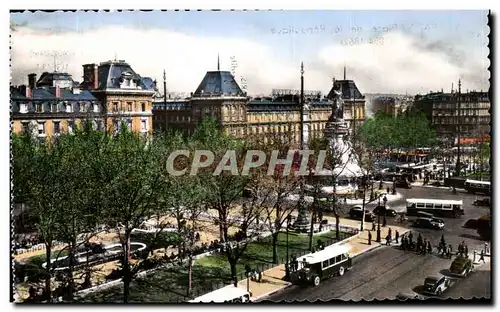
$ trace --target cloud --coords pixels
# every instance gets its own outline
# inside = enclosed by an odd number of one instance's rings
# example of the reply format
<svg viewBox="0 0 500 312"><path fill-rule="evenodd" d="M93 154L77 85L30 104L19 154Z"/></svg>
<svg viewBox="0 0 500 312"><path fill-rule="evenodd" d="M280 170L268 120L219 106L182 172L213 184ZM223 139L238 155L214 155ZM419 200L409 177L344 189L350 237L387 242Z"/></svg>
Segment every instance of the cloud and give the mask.
<svg viewBox="0 0 500 312"><path fill-rule="evenodd" d="M437 91L444 87L447 91L451 87L451 83L461 78L463 86L467 86L468 89L480 89L487 90L489 86L489 73L487 69L489 62L487 58L487 48L475 47L482 51L480 62L469 60L463 51L444 41L435 42L429 41L422 42L423 39L407 34L392 32L384 36L382 41L378 44L362 44L350 46L332 45L321 50L319 56L326 66L325 70L332 70L343 66L344 60L348 66L348 78L354 78L359 88L365 92L377 93L426 93L431 90Z"/></svg>
<svg viewBox="0 0 500 312"><path fill-rule="evenodd" d="M246 79L249 94L269 93L273 88L300 88L300 65L280 56L279 50L251 40L220 37L194 36L167 30L126 28L114 26L77 32L73 31L60 31L56 33L46 30L18 26L11 34L11 72L13 84L27 83L27 74L34 72L53 71L55 59L60 71L68 71L76 81L82 81L82 64L103 62L114 58L126 60L139 75L155 78L161 83L164 69L167 75L167 90L178 92L193 92L197 87L207 70L216 70L218 53L220 55L222 70L231 70L230 57L235 55L238 62L236 77L242 76ZM348 79L354 79L362 93L425 93L431 90L448 89L460 76L463 80L463 86L469 89L488 89L488 48L474 47L469 55L445 42L421 42L419 38L406 34L392 32L384 36L383 44L359 44L350 46L337 43L314 50L309 59L304 59L305 71L305 87L309 90L320 90L327 93L331 87L332 75L340 80L344 61L347 65Z"/></svg>

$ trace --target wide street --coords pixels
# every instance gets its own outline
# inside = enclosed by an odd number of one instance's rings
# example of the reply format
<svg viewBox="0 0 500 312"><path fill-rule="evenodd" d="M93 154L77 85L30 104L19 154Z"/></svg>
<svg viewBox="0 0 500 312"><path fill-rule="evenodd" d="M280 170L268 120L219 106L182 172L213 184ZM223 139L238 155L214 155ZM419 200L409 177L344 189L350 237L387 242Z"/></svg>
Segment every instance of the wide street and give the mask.
<svg viewBox="0 0 500 312"><path fill-rule="evenodd" d="M445 273L451 264L451 260L442 258L435 254L429 255L417 255L412 252L404 252L397 247L392 247L383 246L361 255L353 259L353 269L341 277L335 277L325 281L317 287L307 287L293 286L269 297L269 300L277 301L308 300L312 301L317 299L324 300L338 299L346 300L394 299L398 293L417 294L426 276ZM484 242L480 240L475 230L462 228L463 224L469 219L479 217L488 213L489 208L472 206L473 201L484 196L476 196L460 191L456 196L447 189L420 187L414 187L409 190L399 189L403 197L453 199L462 199L464 203L465 215L458 219L444 218L445 227L443 231L424 229L410 228L414 235L414 240L420 232L423 237L431 241L434 251L443 233L447 244L452 244L454 251L461 241L465 241L470 252L483 248ZM444 293L442 297L490 297L490 283L489 264L478 267L476 272L464 279L454 279L455 283L449 291ZM405 199L395 202L389 205L397 211L403 210ZM388 218L388 226L395 221Z"/></svg>

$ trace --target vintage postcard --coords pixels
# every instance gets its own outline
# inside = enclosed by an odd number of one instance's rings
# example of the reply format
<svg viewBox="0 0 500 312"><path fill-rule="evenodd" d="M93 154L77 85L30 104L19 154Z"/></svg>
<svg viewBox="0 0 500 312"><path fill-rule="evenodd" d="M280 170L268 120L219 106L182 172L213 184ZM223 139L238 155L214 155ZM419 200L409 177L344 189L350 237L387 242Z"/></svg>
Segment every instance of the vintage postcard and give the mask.
<svg viewBox="0 0 500 312"><path fill-rule="evenodd" d="M12 170L11 211L12 302L23 303L220 303L379 300L418 302L458 298L491 301L491 112L488 10L393 11L327 10L292 11L226 10L104 11L10 11L11 80L10 86Z"/></svg>

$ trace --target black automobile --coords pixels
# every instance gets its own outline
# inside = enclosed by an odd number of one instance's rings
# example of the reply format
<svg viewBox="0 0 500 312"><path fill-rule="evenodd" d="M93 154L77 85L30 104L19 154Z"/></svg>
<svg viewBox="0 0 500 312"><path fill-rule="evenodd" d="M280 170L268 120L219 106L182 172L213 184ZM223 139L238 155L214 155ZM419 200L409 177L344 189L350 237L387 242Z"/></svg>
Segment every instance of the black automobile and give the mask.
<svg viewBox="0 0 500 312"><path fill-rule="evenodd" d="M389 206L385 206L385 216L388 217L395 217L397 216L397 212L393 209L392 210ZM384 206L377 206L373 211L374 214L378 216L383 216L384 214Z"/></svg>
<svg viewBox="0 0 500 312"><path fill-rule="evenodd" d="M452 263L449 270L451 275L458 275L464 277L468 275L473 271L474 267L473 262L467 257L462 257L458 256Z"/></svg>
<svg viewBox="0 0 500 312"><path fill-rule="evenodd" d="M486 206L491 207L491 202L490 198L485 198L483 199L479 199L474 201L474 205L477 206Z"/></svg>
<svg viewBox="0 0 500 312"><path fill-rule="evenodd" d="M411 183L404 179L399 179L394 182L394 186L397 187L408 189L411 189L412 187Z"/></svg>
<svg viewBox="0 0 500 312"><path fill-rule="evenodd" d="M438 222L439 219L426 218L420 217L415 220L413 224L414 227L425 228L431 229L442 230L444 227L444 223Z"/></svg>
<svg viewBox="0 0 500 312"><path fill-rule="evenodd" d="M362 219L363 212L361 206L355 206L349 210L349 216L351 219L360 220ZM375 215L365 207L365 222L371 222L375 219Z"/></svg>
<svg viewBox="0 0 500 312"><path fill-rule="evenodd" d="M425 279L424 284L424 293L439 296L450 287L451 281L444 276L430 276Z"/></svg>

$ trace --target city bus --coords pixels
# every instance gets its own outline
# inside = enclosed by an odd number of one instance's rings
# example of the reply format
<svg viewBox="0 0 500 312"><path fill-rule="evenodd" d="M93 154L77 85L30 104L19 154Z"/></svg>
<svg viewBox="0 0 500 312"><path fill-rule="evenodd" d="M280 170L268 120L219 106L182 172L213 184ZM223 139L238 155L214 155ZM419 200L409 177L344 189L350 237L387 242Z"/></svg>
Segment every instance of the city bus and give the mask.
<svg viewBox="0 0 500 312"><path fill-rule="evenodd" d="M487 181L483 181L473 180L467 179L465 182L464 187L467 192L472 193L482 193L488 195L492 194L491 193L491 182Z"/></svg>
<svg viewBox="0 0 500 312"><path fill-rule="evenodd" d="M350 269L352 265L352 260L349 255L347 246L341 245L331 245L320 251L304 256L301 262L300 261L302 267L298 270L296 278L293 278L299 283L313 284L314 286L318 286L322 280L326 279L335 275L344 275L345 271Z"/></svg>
<svg viewBox="0 0 500 312"><path fill-rule="evenodd" d="M448 200L432 199L414 198L410 198L406 200L407 214L409 216L417 216L420 212L424 212L429 213L435 216L450 217L455 217L459 216L464 215L463 202L462 200Z"/></svg>
<svg viewBox="0 0 500 312"><path fill-rule="evenodd" d="M239 287L235 287L234 285L230 285L216 290L201 296L189 301L191 303L212 303L210 302L219 303L223 303L227 302L232 303L241 303L250 302L251 294L247 291Z"/></svg>

